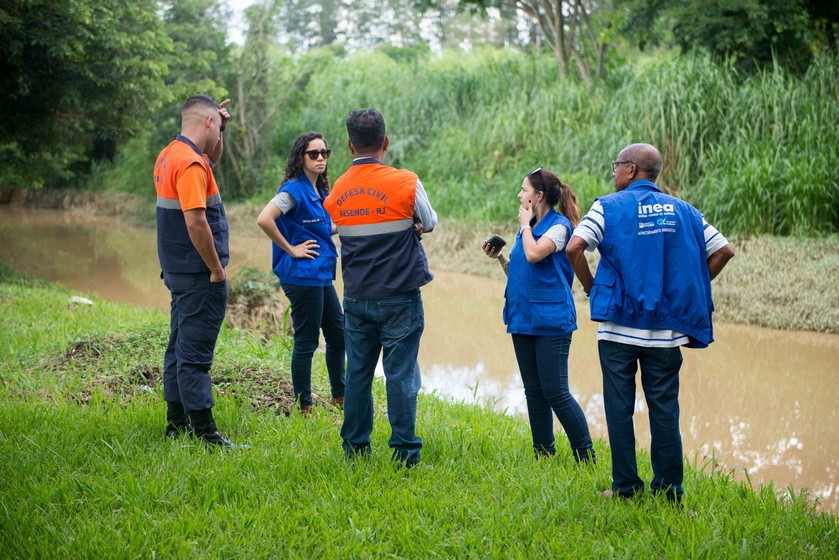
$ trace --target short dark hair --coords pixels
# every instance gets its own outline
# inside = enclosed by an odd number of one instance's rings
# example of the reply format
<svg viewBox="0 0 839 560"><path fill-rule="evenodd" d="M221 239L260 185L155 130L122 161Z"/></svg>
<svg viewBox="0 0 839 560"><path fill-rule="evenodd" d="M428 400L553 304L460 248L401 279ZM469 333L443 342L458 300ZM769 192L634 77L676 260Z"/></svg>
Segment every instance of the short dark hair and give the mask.
<svg viewBox="0 0 839 560"><path fill-rule="evenodd" d="M188 110L195 106L201 106L218 109L218 104L211 96L204 94L197 94L189 97L183 104L181 113L182 115Z"/></svg>
<svg viewBox="0 0 839 560"><path fill-rule="evenodd" d="M386 131L384 119L382 115L378 110L372 108L370 109L360 109L352 111L348 116L346 120L346 125L349 138L357 151L364 152L379 149L382 145L386 135Z"/></svg>

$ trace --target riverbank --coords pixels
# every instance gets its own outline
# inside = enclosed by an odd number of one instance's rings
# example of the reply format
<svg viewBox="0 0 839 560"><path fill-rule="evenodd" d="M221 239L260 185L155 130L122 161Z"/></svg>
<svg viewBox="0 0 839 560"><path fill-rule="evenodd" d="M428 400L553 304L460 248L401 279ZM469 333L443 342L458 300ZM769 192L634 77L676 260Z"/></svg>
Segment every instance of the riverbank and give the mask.
<svg viewBox="0 0 839 560"><path fill-rule="evenodd" d="M839 333L839 234L816 238L798 238L766 236L729 238L737 255L714 283L715 319L719 323L749 324L778 329ZM465 273L503 280L503 274L495 261L487 258L480 249L481 242L494 232L513 243L516 225L513 219L503 224L479 224L443 219L435 231L425 236L423 240L432 270ZM48 208L99 215L118 216L134 224L153 224L153 202L149 199L118 193L37 190L31 191L0 189L0 203L32 208ZM232 231L263 238L263 234L255 224L260 207L243 204L229 204L227 209ZM579 287L575 284L578 305L588 305ZM588 254L592 264L596 259L596 254Z"/></svg>
<svg viewBox="0 0 839 560"><path fill-rule="evenodd" d="M754 491L746 481L737 482L709 456L688 458L684 509L650 496L627 502L601 496L610 481L608 445L596 439L597 464L577 468L563 439L558 440L559 453L549 460L533 460L527 421L474 405L446 402L426 393L419 395L418 415L425 444L422 462L412 470L396 469L389 460L384 382L374 382L376 413L372 457L347 464L340 446L340 413L320 404L311 418L292 412L276 397L287 392L290 345L285 337L265 339L245 330L224 330L219 340L214 368L218 423L235 439L254 446L248 453L219 454L204 449L188 439L165 440L159 370L168 329L165 314L104 301L94 306L68 305L69 290L20 276L0 266L0 311L4 318L4 343L0 348L0 470L0 548L13 558L143 557L190 558L271 557L420 558L645 557L668 558L741 557L830 558L839 554L839 520L830 513L817 513L811 493L765 486ZM322 355L315 355L315 386L328 387ZM650 480L649 456L639 451L641 475Z"/></svg>

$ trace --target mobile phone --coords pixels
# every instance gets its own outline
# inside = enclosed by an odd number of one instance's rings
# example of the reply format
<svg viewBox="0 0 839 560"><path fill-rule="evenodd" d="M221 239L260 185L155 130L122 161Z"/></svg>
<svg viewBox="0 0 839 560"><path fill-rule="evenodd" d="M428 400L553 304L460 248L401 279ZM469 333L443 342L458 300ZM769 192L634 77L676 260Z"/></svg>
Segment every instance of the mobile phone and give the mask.
<svg viewBox="0 0 839 560"><path fill-rule="evenodd" d="M506 241L499 236L494 234L486 241L494 250L498 251L506 245Z"/></svg>

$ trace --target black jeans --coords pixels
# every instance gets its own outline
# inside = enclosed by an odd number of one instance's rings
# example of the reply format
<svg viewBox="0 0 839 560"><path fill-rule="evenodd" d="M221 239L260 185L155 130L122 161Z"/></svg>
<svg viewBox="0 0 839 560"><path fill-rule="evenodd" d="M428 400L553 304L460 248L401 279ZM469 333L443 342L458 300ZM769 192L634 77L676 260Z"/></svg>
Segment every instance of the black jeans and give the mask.
<svg viewBox="0 0 839 560"><path fill-rule="evenodd" d="M512 339L524 387L534 449L537 454L552 454L556 452L552 411L557 416L568 438L575 460L586 460L595 458L591 438L585 415L579 404L570 392L568 381L568 360L572 334L567 334L552 336L538 336L513 334Z"/></svg>
<svg viewBox="0 0 839 560"><path fill-rule="evenodd" d="M294 392L301 408L312 404L311 387L311 367L313 355L319 344L319 334L322 329L326 345L326 364L329 376L332 397L344 396L345 359L344 322L342 309L334 286L302 286L283 283L282 287L291 304L291 314L294 330L294 344L291 363L291 373Z"/></svg>

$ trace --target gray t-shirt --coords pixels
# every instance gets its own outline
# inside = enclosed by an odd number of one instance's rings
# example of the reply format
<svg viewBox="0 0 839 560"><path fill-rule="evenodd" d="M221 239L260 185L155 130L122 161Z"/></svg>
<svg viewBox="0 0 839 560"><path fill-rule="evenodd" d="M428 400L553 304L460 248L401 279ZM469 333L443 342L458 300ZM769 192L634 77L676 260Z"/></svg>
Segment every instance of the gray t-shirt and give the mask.
<svg viewBox="0 0 839 560"><path fill-rule="evenodd" d="M283 214L288 214L296 205L294 198L287 192L283 191L275 195L271 201Z"/></svg>

